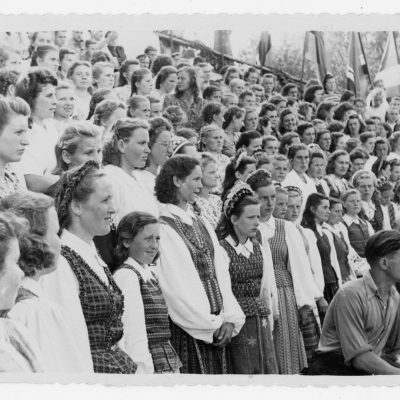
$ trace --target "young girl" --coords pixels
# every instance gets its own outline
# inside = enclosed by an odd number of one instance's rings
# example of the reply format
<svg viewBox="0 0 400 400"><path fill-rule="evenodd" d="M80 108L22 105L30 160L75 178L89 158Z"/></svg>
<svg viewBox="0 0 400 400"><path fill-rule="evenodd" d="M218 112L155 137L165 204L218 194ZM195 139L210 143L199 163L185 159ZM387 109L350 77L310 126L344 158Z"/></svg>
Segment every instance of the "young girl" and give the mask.
<svg viewBox="0 0 400 400"><path fill-rule="evenodd" d="M115 252L121 264L114 274L114 279L124 295L124 312L122 318L124 329L124 334L120 342L121 348L125 350L138 365L137 373L159 373L178 372L182 364L170 342L171 332L170 334L167 306L156 276L155 262L158 256L160 233L159 221L155 217L147 213L133 212L123 217L117 227L117 244Z"/></svg>
<svg viewBox="0 0 400 400"><path fill-rule="evenodd" d="M103 62L98 62L93 65L92 69L93 77L93 85L96 90L105 89L113 89L114 85L114 68L111 63Z"/></svg>

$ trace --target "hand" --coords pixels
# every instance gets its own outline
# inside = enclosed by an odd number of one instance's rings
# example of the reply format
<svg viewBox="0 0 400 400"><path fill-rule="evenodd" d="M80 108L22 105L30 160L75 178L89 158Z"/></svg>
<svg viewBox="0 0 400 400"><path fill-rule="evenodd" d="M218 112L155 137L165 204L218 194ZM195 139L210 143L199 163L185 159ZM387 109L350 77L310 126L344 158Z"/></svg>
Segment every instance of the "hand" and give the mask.
<svg viewBox="0 0 400 400"><path fill-rule="evenodd" d="M226 322L222 324L222 325L219 329L215 331L213 335L214 337L214 341L213 345L218 347L222 347L229 343L233 334L234 326L232 323Z"/></svg>
<svg viewBox="0 0 400 400"><path fill-rule="evenodd" d="M304 306L300 309L299 310L299 325L301 326L305 325L307 318L309 310L309 308L308 306Z"/></svg>
<svg viewBox="0 0 400 400"><path fill-rule="evenodd" d="M326 314L328 308L328 304L324 297L322 297L317 301L317 305L319 313L322 314Z"/></svg>

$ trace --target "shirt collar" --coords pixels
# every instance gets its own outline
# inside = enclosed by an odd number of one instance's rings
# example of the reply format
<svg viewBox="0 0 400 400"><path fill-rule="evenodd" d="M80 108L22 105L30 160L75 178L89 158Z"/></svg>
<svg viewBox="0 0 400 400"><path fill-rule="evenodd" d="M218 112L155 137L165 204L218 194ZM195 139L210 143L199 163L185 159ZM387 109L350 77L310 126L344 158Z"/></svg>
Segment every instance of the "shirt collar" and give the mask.
<svg viewBox="0 0 400 400"><path fill-rule="evenodd" d="M358 215L357 217L353 217L347 214L344 214L342 218L344 222L348 225L351 225L353 223L359 224L360 223Z"/></svg>
<svg viewBox="0 0 400 400"><path fill-rule="evenodd" d="M234 240L230 234L226 239L227 242L232 246L235 251L237 255L242 254L244 257L249 258L250 256L254 251L253 242L252 242L249 237L246 242L243 244L240 243L236 244Z"/></svg>
<svg viewBox="0 0 400 400"><path fill-rule="evenodd" d="M42 291L39 282L29 277L24 277L21 283L21 287L29 291L39 298L42 297Z"/></svg>
<svg viewBox="0 0 400 400"><path fill-rule="evenodd" d="M195 218L196 217L191 207L188 205L186 211L181 208L173 204L166 204L163 210L164 215L167 214L171 214L178 217L185 223L189 225L192 225Z"/></svg>
<svg viewBox="0 0 400 400"><path fill-rule="evenodd" d="M363 276L365 286L367 291L367 295L368 299L369 299L375 296L381 298L381 297L378 290L376 285L370 273L370 271L366 271L368 272ZM396 290L393 285L390 290L390 297L391 297L395 296Z"/></svg>
<svg viewBox="0 0 400 400"><path fill-rule="evenodd" d="M124 264L126 264L134 268L142 277L145 281L147 281L153 278L154 280L154 276L149 265L145 266L145 267L129 256L125 261Z"/></svg>

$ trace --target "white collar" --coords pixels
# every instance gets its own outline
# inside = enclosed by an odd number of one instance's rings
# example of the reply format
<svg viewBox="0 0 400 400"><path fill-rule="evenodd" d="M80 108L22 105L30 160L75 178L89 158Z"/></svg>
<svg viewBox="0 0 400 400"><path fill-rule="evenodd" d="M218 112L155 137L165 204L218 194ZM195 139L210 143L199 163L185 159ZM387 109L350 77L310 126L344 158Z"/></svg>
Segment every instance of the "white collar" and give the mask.
<svg viewBox="0 0 400 400"><path fill-rule="evenodd" d="M153 273L152 268L149 264L145 267L129 256L125 261L124 264L126 264L134 268L141 276L145 281L147 281L155 278L154 274Z"/></svg>
<svg viewBox="0 0 400 400"><path fill-rule="evenodd" d="M163 215L169 216L173 215L179 217L185 223L189 225L193 225L193 221L196 217L188 203L187 209L185 210L173 204L168 203L170 204L166 204L163 208Z"/></svg>
<svg viewBox="0 0 400 400"><path fill-rule="evenodd" d="M249 258L250 256L254 251L254 249L253 242L252 242L249 237L244 244L238 243L237 245L231 235L229 235L226 239L227 242L232 246L235 251L237 255L242 254L244 257Z"/></svg>
<svg viewBox="0 0 400 400"><path fill-rule="evenodd" d="M322 235L323 235L323 226L320 224L316 223L315 226L316 224L316 228L319 234Z"/></svg>
<svg viewBox="0 0 400 400"><path fill-rule="evenodd" d="M29 277L25 277L22 279L21 286L21 287L29 291L39 298L43 296L43 292L39 283L39 282Z"/></svg>
<svg viewBox="0 0 400 400"><path fill-rule="evenodd" d="M344 222L348 225L351 225L353 223L359 224L360 223L358 215L357 217L353 217L348 214L344 214L342 218Z"/></svg>

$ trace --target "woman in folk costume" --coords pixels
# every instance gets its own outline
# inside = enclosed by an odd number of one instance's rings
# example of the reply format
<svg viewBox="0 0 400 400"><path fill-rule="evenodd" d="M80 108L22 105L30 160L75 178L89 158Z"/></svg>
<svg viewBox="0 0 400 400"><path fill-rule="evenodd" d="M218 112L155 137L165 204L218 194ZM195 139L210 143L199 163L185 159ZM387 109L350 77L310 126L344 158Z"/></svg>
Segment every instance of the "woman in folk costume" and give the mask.
<svg viewBox="0 0 400 400"><path fill-rule="evenodd" d="M198 160L180 154L167 160L156 179L155 191L158 200L162 205L160 240L160 263L159 282L166 300L171 321L171 341L183 364L181 372L186 373L211 374L219 374L227 372L225 347L232 337L238 334L246 319L232 292L228 267L228 263L212 227L194 214L189 204L194 201L201 189L202 172Z"/></svg>
<svg viewBox="0 0 400 400"><path fill-rule="evenodd" d="M122 316L123 312L123 296L104 261L99 256L93 242L93 237L107 234L110 230L110 226L114 212L112 201L112 185L105 173L95 161L88 161L84 165L65 172L60 181L60 188L55 201L61 230L62 249L58 267L54 273L46 276L47 282L43 282L46 292L68 312L69 319L76 327L76 331L87 332L94 373L107 373L130 374L136 372L136 363L123 351L117 345L123 334Z"/></svg>
<svg viewBox="0 0 400 400"><path fill-rule="evenodd" d="M277 374L278 370L272 336L272 328L268 318L271 313L271 307L266 284L273 288L276 293L271 256L268 258L257 238L260 213L260 203L248 185L244 183L238 183L229 192L224 203L223 214L216 232L228 260L233 292L246 316L246 322L237 336L233 338L227 346L228 372L235 374Z"/></svg>
<svg viewBox="0 0 400 400"><path fill-rule="evenodd" d="M330 213L329 204L329 198L319 193L312 193L307 200L306 205L301 224L304 228L310 229L314 234L317 240L317 244L321 259L324 277L324 296L328 303L331 301L342 283L341 273L333 237L331 231L325 228L324 223L327 223Z"/></svg>
<svg viewBox="0 0 400 400"><path fill-rule="evenodd" d="M124 334L119 344L135 361L138 366L137 373L178 373L181 365L180 361L170 342L171 332L170 332L167 306L156 276L156 271L160 236L159 235L160 227L158 219L148 213L132 212L123 217L117 228L117 244L115 252L121 264L114 274L114 279L124 295L124 312L122 318L124 326Z"/></svg>
<svg viewBox="0 0 400 400"><path fill-rule="evenodd" d="M314 310L316 306L314 302L322 300L319 292L314 283L309 266L304 262L307 258L300 233L292 223L281 219L277 219L272 216L276 200L276 194L275 187L265 171L259 170L249 176L247 182L256 194L260 202L260 211L261 221L260 228L262 242L268 241L271 249L278 296L279 316L275 324L274 335L275 348L280 374L297 374L307 367L307 360L304 342L299 325L308 323L310 309Z"/></svg>

